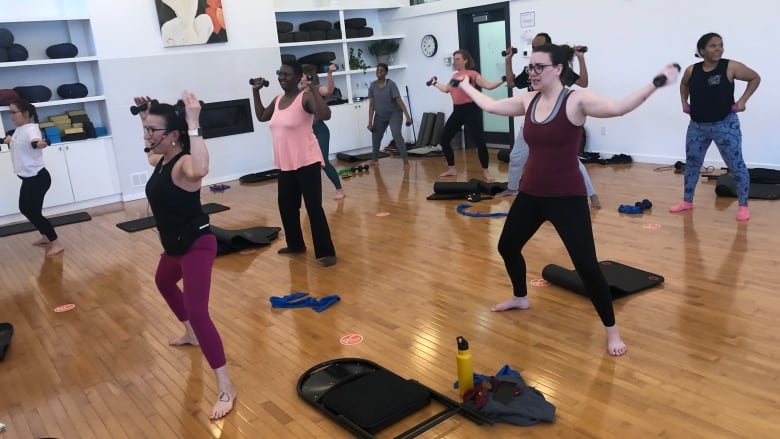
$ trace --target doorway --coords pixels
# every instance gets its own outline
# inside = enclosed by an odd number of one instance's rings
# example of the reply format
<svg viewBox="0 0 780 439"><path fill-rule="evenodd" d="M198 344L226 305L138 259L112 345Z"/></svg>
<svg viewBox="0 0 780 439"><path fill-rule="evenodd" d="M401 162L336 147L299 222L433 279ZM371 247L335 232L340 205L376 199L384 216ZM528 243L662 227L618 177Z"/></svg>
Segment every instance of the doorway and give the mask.
<svg viewBox="0 0 780 439"><path fill-rule="evenodd" d="M458 10L459 47L468 50L475 60L475 68L487 81L496 81L505 75L505 63L504 58L501 54L510 44L509 2L493 4ZM486 143L512 145L514 138L514 124L512 118L483 112L483 123ZM511 96L507 86L503 85L493 90L482 90L483 93L495 99L501 99Z"/></svg>

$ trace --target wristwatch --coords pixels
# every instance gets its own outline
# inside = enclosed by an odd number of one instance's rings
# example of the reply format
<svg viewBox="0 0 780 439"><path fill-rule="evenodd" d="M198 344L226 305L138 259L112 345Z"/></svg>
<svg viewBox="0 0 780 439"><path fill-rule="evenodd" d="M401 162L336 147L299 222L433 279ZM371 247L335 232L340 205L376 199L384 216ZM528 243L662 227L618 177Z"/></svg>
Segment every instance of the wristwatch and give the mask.
<svg viewBox="0 0 780 439"><path fill-rule="evenodd" d="M199 127L195 129L189 129L186 133L190 136L201 137L203 134L202 129L203 128Z"/></svg>

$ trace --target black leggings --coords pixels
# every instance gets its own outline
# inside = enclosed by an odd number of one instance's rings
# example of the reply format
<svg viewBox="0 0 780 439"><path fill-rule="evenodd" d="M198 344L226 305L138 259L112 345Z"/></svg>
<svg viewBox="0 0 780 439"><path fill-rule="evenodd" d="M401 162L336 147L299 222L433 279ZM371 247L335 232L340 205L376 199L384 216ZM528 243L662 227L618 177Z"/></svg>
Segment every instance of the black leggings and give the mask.
<svg viewBox="0 0 780 439"><path fill-rule="evenodd" d="M20 177L22 181L19 198L19 210L36 228L36 229L50 241L56 241L57 235L51 223L42 215L42 208L45 195L51 185L51 177L48 171L43 167L36 176L30 177Z"/></svg>
<svg viewBox="0 0 780 439"><path fill-rule="evenodd" d="M498 248L512 283L515 297L523 297L527 295L526 275L526 263L521 253L522 249L543 223L548 220L552 223L566 248L577 272L580 277L603 324L608 327L615 325L615 320L610 289L597 260L587 197L583 196L553 197L539 197L520 192L510 209L499 241Z"/></svg>
<svg viewBox="0 0 780 439"><path fill-rule="evenodd" d="M489 162L489 157L483 131L483 118L482 111L474 102L453 106L453 111L445 123L442 134L441 143L444 155L448 165L453 167L454 163L454 153L451 144L451 142L460 127L465 125L464 136L468 133L471 138L472 142L476 143L478 150L478 156L483 169L488 168Z"/></svg>

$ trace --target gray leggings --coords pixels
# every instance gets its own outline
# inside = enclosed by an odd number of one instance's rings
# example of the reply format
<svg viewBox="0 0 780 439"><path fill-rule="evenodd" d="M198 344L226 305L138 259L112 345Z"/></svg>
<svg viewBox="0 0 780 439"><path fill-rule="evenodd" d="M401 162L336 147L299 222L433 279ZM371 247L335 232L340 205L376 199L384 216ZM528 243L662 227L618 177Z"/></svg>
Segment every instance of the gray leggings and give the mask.
<svg viewBox="0 0 780 439"><path fill-rule="evenodd" d="M509 171L507 187L510 190L518 190L524 167L527 161L529 153L529 148L523 138L522 132L520 132L517 137L510 154L509 163ZM579 168L585 184L588 198L596 194L595 190L583 162L579 162Z"/></svg>
<svg viewBox="0 0 780 439"><path fill-rule="evenodd" d="M396 146L404 163L408 163L408 156L405 141L402 135L402 129L403 113L400 111L394 111L389 119L383 119L375 116L374 119L372 134L372 159L377 161L380 147L380 143L388 126L390 127L391 133Z"/></svg>

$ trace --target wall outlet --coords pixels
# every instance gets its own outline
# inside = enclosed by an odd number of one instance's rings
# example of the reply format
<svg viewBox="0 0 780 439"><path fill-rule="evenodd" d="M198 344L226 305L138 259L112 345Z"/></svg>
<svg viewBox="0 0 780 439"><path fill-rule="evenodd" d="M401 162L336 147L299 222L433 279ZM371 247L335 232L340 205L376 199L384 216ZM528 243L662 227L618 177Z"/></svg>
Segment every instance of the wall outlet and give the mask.
<svg viewBox="0 0 780 439"><path fill-rule="evenodd" d="M144 187L148 179L148 173L146 172L138 172L140 173L136 173L130 174L131 180L133 187Z"/></svg>

